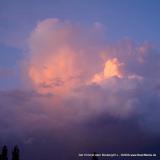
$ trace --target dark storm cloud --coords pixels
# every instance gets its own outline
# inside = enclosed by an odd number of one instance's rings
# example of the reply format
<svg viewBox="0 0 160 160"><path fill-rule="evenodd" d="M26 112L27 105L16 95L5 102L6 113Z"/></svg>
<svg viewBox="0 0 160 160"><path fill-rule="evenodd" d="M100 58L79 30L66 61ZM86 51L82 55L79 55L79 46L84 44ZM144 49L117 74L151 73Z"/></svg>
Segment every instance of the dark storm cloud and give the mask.
<svg viewBox="0 0 160 160"><path fill-rule="evenodd" d="M87 109L89 104L86 102L80 103L77 99L75 102L66 100L59 109L53 104L47 104L50 99L53 99L54 95L41 95L34 92L22 91L9 91L7 92L1 92L0 96L1 104L1 128L0 132L3 143L19 143L23 152L22 157L42 160L46 158L47 159L54 157L57 159L62 160L65 158L73 160L78 159L77 154L87 152L89 153L94 151L107 153L110 152L151 152L158 151L160 137L154 132L159 130L158 126L154 125L154 121L158 120L158 104L154 103L155 98L148 96L140 98L146 101L142 103L141 111L137 114L123 119L110 115L106 112L100 112L98 115L93 112L89 113ZM77 107L82 107L85 105L86 110L79 115ZM154 112L149 110L153 107L157 109ZM72 107L72 105L77 109L71 109L65 107ZM152 103L152 107L147 106L148 103ZM48 107L54 107L56 108L48 110ZM146 121L150 117L152 121ZM143 96L148 93L144 92ZM147 127L151 126L151 130ZM48 102L41 101L42 99ZM139 92L138 96L141 96ZM143 125L139 124L143 123Z"/></svg>

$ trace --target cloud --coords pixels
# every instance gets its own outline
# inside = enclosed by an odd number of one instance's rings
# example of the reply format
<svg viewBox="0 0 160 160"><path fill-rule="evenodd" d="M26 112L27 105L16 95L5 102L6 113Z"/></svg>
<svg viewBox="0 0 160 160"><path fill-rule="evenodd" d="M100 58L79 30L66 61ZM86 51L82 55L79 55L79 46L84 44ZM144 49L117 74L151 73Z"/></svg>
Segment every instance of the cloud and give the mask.
<svg viewBox="0 0 160 160"><path fill-rule="evenodd" d="M18 144L20 145L21 153L21 158L26 159L30 158L43 160L44 158L49 159L52 157L62 160L65 158L73 160L78 158L78 153L93 153L93 151L102 153L115 152L135 152L142 151L147 152L148 150L155 153L158 149L160 145L158 136L154 136L154 134L144 131L144 128L140 126L138 122L140 117L139 116L129 117L126 119L119 119L114 116L106 114L105 110L98 115L96 113L96 108L91 111L90 105L95 104L91 100L89 105L88 99L85 101L81 99L69 99L71 100L60 99L52 95L42 95L35 92L14 90L12 91L0 92L1 111L0 116L1 122L0 129L1 143ZM78 108L84 106L84 108ZM89 115L92 114L92 117Z"/></svg>
<svg viewBox="0 0 160 160"><path fill-rule="evenodd" d="M40 145L51 148L56 145L58 149L54 148L56 155L60 159L64 159L63 155L59 157L60 150L71 147L75 153L82 151L105 151L106 145L108 150L120 151L121 147L125 152L128 146L132 146L127 150L132 151L137 149L148 149L151 144L158 145L156 141L159 137L160 129L158 125L160 121L159 117L160 109L160 84L159 79L160 74L159 67L160 54L156 47L149 43L145 43L137 44L131 40L127 39L113 43L105 43L104 38L103 29L97 24L98 30L93 26L87 28L67 21L62 21L58 19L48 19L39 22L30 35L28 39L29 45L27 55L23 60L22 71L23 79L27 80L24 84L28 86L28 90L0 91L0 100L1 110L0 117L1 125L0 136L7 141L8 137L17 137L24 144L28 146L32 145L36 147ZM68 154L67 156L71 158L74 153L66 149ZM134 142L138 139L138 145ZM67 135L66 140L63 135ZM111 141L112 137L116 140ZM9 113L10 117L6 118ZM129 139L125 138L130 135ZM64 141L68 141L66 145ZM135 130L138 132L136 135Z"/></svg>
<svg viewBox="0 0 160 160"><path fill-rule="evenodd" d="M97 40L94 42L92 39L93 36L90 37L91 33L96 33L96 31L85 30L79 26L73 25L67 21L64 22L57 19L48 19L39 23L32 33L29 39L29 47L30 51L28 73L33 85L38 91L42 93L42 92L46 93L51 92L55 94L61 93L68 93L78 85L84 84L88 81L90 77L99 66L95 66L94 64L101 60L97 56L96 51L97 53L98 48L94 46ZM83 34L86 34L84 39Z"/></svg>
<svg viewBox="0 0 160 160"><path fill-rule="evenodd" d="M78 114L86 115L99 114L102 112L116 117L123 118L137 114L142 114L140 110L147 110L141 101L142 95L139 97L139 92L144 93L143 97L148 96L146 92L154 92L154 88L160 83L157 79L160 74L158 60L160 57L158 50L149 43L136 44L132 41L128 39L123 40L120 42L112 44L108 44L104 42L103 34L98 32L94 29L95 25L91 26L90 28L86 28L68 21L62 21L58 19L46 19L46 20L39 22L36 27L31 33L29 40L29 55L26 64L26 72L35 91L41 94L52 94L56 96L59 96L66 101L74 104L74 108L78 109ZM87 112L84 112L85 108L89 108Z"/></svg>

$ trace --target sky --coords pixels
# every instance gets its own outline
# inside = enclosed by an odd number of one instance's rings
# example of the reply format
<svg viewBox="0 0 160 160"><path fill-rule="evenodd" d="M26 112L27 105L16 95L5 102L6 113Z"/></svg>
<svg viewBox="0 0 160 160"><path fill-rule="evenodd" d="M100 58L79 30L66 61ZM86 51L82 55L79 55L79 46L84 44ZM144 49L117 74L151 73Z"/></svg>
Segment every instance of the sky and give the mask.
<svg viewBox="0 0 160 160"><path fill-rule="evenodd" d="M160 128L159 126L160 120L159 116L160 112L160 50L159 46L160 42L159 32L160 24L160 0L154 0L59 0L15 0L11 1L7 0L0 0L0 111L0 145L7 144L10 152L13 145L18 144L20 148L21 160L49 160L53 159L62 160L79 160L83 158L78 156L79 153L159 153L160 143ZM84 159L90 159L90 157L83 157Z"/></svg>

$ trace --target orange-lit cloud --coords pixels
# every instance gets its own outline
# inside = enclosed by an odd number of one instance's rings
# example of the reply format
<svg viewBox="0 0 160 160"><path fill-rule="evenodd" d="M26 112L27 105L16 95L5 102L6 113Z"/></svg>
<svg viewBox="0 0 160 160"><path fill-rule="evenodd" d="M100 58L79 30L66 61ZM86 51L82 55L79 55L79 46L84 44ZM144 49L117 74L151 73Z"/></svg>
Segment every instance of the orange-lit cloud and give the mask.
<svg viewBox="0 0 160 160"><path fill-rule="evenodd" d="M104 43L98 36L101 26L93 26L87 29L67 21L63 21L56 19L48 19L39 22L29 37L29 50L26 55L29 57L24 57L25 64L21 71L27 73L24 78L29 79L31 83L30 89L26 91L24 88L12 91L0 91L1 112L0 115L2 126L0 133L0 137L10 137L15 134L20 135L25 135L28 139L26 143L30 143L36 136L30 137L31 133L39 133L46 131L51 134L56 134L58 129L58 136L65 133L64 131L72 126L77 134L77 124L91 125L87 122L93 122L97 125L100 120L103 125L108 126L112 123L118 125L115 120L123 122L130 120L135 123L149 128L149 131L160 132L159 126L156 124L160 122L159 118L160 110L160 86L159 77L160 73L159 69L160 53L154 48L146 43L136 45L130 40L126 40L116 43L110 44ZM103 32L99 33L104 37ZM28 87L28 82L24 84ZM9 113L9 118L5 119ZM108 127L105 132L108 133ZM93 133L92 129L89 135ZM24 140L26 138L22 136Z"/></svg>
<svg viewBox="0 0 160 160"><path fill-rule="evenodd" d="M92 81L94 83L100 83L104 80L108 80L106 79L114 77L122 78L122 74L119 69L119 68L122 64L119 63L117 58L112 58L114 59L110 59L106 61L104 65L104 69L103 72L99 73L96 73L93 78Z"/></svg>
<svg viewBox="0 0 160 160"><path fill-rule="evenodd" d="M75 26L68 22L59 21L58 19L47 19L47 20L40 22L35 29L31 34L29 41L30 50L29 63L27 70L28 74L33 86L38 92L43 93L66 94L70 92L76 88L89 82L93 75L97 72L100 67L101 59L99 55L101 48L94 47L94 42L88 33L82 29L77 26ZM97 34L97 30L94 30L95 25L90 32ZM81 32L86 33L85 37L81 35Z"/></svg>
<svg viewBox="0 0 160 160"><path fill-rule="evenodd" d="M75 25L67 21L61 21L57 19L48 19L39 23L30 36L29 41L30 54L29 57L29 64L27 69L28 75L34 87L38 92L43 93L65 94L69 94L82 85L92 85L92 83L100 84L101 82L113 77L122 78L123 76L121 70L122 62L116 57L111 57L109 58L108 54L105 50L106 47L101 44L96 36L100 29L100 27L98 31L94 28L98 26L93 25L90 29L85 29L77 25ZM102 35L101 31L100 35Z"/></svg>
<svg viewBox="0 0 160 160"><path fill-rule="evenodd" d="M72 53L73 51L68 48L62 48L57 51L56 55L51 56L46 58L44 58L43 64L39 66L35 66L34 63L28 70L29 77L30 77L35 86L39 92L48 93L46 92L64 93L71 89L73 89L72 88L78 80L78 77L80 73L80 70L76 70L75 67L76 58L74 54Z"/></svg>
<svg viewBox="0 0 160 160"><path fill-rule="evenodd" d="M89 28L86 28L68 21L62 21L58 19L47 19L40 22L38 24L32 32L29 38L29 50L26 64L27 76L30 79L31 85L35 92L44 95L55 95L49 100L45 101L44 105L47 113L57 112L63 115L63 116L68 115L72 117L72 112L76 113L77 119L81 120L94 115L98 115L104 113L117 117L125 118L136 114L137 108L140 105L141 101L135 92L139 91L140 86L144 87L142 83L150 83L150 78L154 79L158 82L155 72L149 70L154 67L149 60L153 58L150 50L153 49L147 44L136 45L130 40L126 40L113 44L108 44L103 42L102 38L97 35L104 36L102 31L99 26L97 31L94 25ZM50 105L54 103L53 107L45 107ZM155 70L159 63L157 62L155 66Z"/></svg>

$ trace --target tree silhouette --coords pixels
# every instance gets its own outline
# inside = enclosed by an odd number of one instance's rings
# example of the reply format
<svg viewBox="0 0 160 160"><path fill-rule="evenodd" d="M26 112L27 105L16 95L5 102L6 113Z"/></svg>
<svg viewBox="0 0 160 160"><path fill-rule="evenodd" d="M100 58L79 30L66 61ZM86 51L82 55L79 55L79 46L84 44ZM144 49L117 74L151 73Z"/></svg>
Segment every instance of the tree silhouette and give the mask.
<svg viewBox="0 0 160 160"><path fill-rule="evenodd" d="M8 156L7 153L8 155L8 150L6 145L4 145L2 149L1 159L4 160L8 160Z"/></svg>
<svg viewBox="0 0 160 160"><path fill-rule="evenodd" d="M12 152L12 160L19 160L19 150L18 146L14 146L14 148Z"/></svg>
<svg viewBox="0 0 160 160"><path fill-rule="evenodd" d="M96 157L96 152L92 153L95 155L92 157L92 160L98 160L97 155Z"/></svg>

